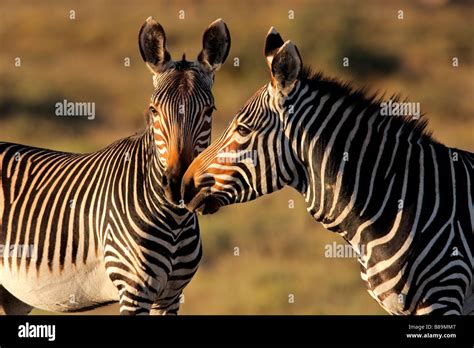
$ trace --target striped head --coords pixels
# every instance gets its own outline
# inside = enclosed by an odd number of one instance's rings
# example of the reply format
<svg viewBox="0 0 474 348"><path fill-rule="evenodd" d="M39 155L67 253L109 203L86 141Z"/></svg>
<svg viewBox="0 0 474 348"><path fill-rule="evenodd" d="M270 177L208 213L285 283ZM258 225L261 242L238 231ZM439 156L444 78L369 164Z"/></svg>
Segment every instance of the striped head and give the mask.
<svg viewBox="0 0 474 348"><path fill-rule="evenodd" d="M158 163L162 170L162 184L167 200L176 205L180 203L181 199L180 190L182 177L193 159L209 145L211 134L211 118L214 108L214 99L211 91L214 80L215 73L226 59L230 48L230 35L226 25L223 20L219 19L213 22L204 32L202 50L195 61L187 61L184 56L182 60L173 61L166 47L166 37L163 27L151 17L144 22L139 34L139 46L142 57L146 64L153 74L153 81L154 89L148 111L150 125L153 129L154 140L157 149Z"/></svg>
<svg viewBox="0 0 474 348"><path fill-rule="evenodd" d="M284 42L275 29L271 28L266 39L264 52L271 76L271 81L255 93L240 110L218 141L214 143L198 156L187 170L182 183L182 193L184 202L190 211L197 211L204 214L216 212L221 206L248 201L280 189L287 184L292 184L297 176L294 172L298 166L286 128L289 115L285 102L296 88L302 67L302 62L297 49L290 41Z"/></svg>

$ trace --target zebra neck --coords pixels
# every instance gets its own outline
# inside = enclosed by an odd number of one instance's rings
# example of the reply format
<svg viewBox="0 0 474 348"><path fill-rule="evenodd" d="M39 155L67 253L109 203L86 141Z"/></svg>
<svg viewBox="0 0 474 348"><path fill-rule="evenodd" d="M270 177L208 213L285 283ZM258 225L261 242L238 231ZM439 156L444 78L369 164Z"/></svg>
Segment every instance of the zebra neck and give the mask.
<svg viewBox="0 0 474 348"><path fill-rule="evenodd" d="M411 192L407 192L408 171L412 175L420 176L420 154L430 146L438 146L424 132L424 123L399 117L380 116L380 104L353 92L343 86L335 87L319 80L299 86L299 93L295 93L286 103L295 103L295 116L289 121L293 134L293 149L305 169L306 183L299 188L306 199L308 212L328 229L340 233L349 241L356 235L360 226L383 211L386 226L373 230L381 234L385 233L390 226L399 223L400 212L414 209L416 199Z"/></svg>

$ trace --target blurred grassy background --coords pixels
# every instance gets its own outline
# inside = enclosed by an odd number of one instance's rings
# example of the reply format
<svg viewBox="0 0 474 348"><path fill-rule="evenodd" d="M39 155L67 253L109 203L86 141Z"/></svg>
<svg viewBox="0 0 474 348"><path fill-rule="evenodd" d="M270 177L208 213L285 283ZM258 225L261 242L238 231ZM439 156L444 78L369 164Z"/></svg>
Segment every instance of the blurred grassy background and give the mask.
<svg viewBox="0 0 474 348"><path fill-rule="evenodd" d="M232 36L232 46L228 60L216 77L214 93L218 110L214 117L213 139L219 134L236 111L255 90L269 80L262 52L264 37L270 26L275 26L283 36L297 44L305 63L330 75L354 81L355 86L367 86L390 95L399 92L413 101L420 102L436 138L451 146L474 150L473 1L424 0L412 1L238 1L17 1L3 0L0 4L0 139L61 150L83 152L94 151L141 128L144 123L143 114L152 91L151 76L141 60L137 43L138 30L146 18L152 15L164 26L171 55L178 60L185 51L189 59L196 57L201 48L202 33L210 22L220 17L226 21ZM203 263L196 276L186 289L181 314L381 314L385 313L367 294L359 277L358 262L354 259L333 259L324 257L325 245L343 240L326 231L307 215L303 199L294 191L287 189L247 204L224 209L216 215L200 218L204 250ZM96 120L59 118L54 115L54 103L64 100L96 102ZM118 313L114 306L94 311L96 313ZM350 67L342 67L342 57L350 57ZM459 67L452 67L452 57L459 57ZM15 57L21 57L21 67L14 67ZM404 20L397 19L398 10L404 10ZM125 57L130 57L131 67L124 66ZM185 11L185 20L179 19L179 10ZM75 11L76 20L69 19L71 9ZM288 207L290 198L295 201L293 210ZM240 256L234 256L234 247L239 247ZM289 294L294 294L294 303L289 303ZM239 58L239 67L233 65L234 58ZM294 19L289 19L289 10L294 11Z"/></svg>

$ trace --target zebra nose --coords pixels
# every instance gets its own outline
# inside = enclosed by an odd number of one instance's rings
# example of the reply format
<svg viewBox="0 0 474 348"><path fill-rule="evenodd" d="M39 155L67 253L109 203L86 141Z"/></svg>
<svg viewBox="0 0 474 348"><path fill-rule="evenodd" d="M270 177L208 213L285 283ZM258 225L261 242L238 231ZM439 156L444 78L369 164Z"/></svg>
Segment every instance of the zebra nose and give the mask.
<svg viewBox="0 0 474 348"><path fill-rule="evenodd" d="M193 176L186 173L182 180L181 193L182 198L185 205L187 205L192 202L194 198L201 194L205 194L205 195L209 193L211 188L215 183L215 179L212 177L208 177L204 179L200 179L196 182Z"/></svg>
<svg viewBox="0 0 474 348"><path fill-rule="evenodd" d="M177 205L181 204L180 203L181 197L181 192L180 190L181 186L181 182L182 176L174 172L165 172L162 178L162 184L164 189L165 195L169 201Z"/></svg>
<svg viewBox="0 0 474 348"><path fill-rule="evenodd" d="M181 190L181 196L182 194L184 204L188 204L194 197L197 193L197 188L195 185L194 179L191 175L190 177L185 177L183 180Z"/></svg>

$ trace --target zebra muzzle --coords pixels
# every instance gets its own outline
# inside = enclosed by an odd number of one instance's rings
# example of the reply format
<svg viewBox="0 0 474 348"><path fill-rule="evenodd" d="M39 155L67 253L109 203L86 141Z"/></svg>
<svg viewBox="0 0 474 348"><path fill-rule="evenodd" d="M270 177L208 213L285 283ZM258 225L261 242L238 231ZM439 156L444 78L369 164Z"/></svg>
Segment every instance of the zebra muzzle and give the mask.
<svg viewBox="0 0 474 348"><path fill-rule="evenodd" d="M181 175L177 175L170 173L165 173L162 178L162 186L164 190L167 200L176 205L179 205L181 201L181 181L182 177Z"/></svg>
<svg viewBox="0 0 474 348"><path fill-rule="evenodd" d="M200 182L197 186L194 179L191 175L190 177L185 176L182 183L181 191L184 203L187 209L193 212L198 212L202 214L211 214L215 212L219 209L221 205L218 199L211 194L211 187L214 185L215 181L213 178L205 178L207 180Z"/></svg>

